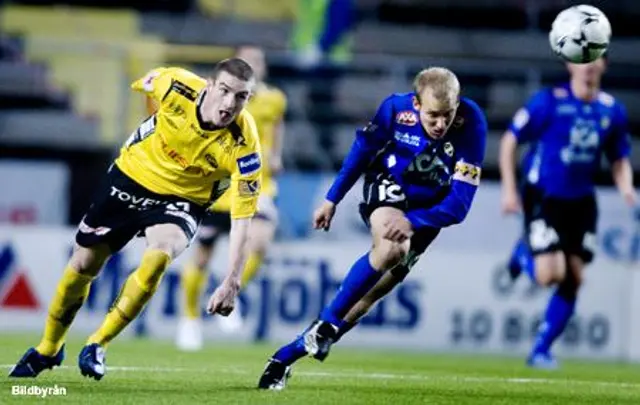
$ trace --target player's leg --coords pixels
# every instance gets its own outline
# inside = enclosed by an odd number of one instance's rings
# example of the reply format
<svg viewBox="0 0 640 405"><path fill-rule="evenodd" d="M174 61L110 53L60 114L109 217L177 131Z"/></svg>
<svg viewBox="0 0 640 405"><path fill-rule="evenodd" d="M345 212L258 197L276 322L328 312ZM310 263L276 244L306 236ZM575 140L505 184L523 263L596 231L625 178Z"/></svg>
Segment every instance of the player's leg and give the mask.
<svg viewBox="0 0 640 405"><path fill-rule="evenodd" d="M595 198L589 197L577 201L563 204L554 210L558 214L550 215L559 231L559 235L566 257L566 274L556 274L557 289L551 297L546 310L544 319L534 344L531 354L528 359L528 364L535 367L546 368L554 368L558 366L551 354L551 346L563 332L575 311L578 291L582 282L584 266L593 259L597 218L597 210Z"/></svg>
<svg viewBox="0 0 640 405"><path fill-rule="evenodd" d="M147 241L147 247L138 268L130 274L100 327L89 338L79 357L79 366L82 374L99 380L105 375L104 349L131 321L135 319L154 294L168 266L172 260L185 250L189 243L191 235L187 235L181 226L173 223L164 223L151 226L145 229L145 234Z"/></svg>
<svg viewBox="0 0 640 405"><path fill-rule="evenodd" d="M368 293L370 289L376 285L384 273L402 262L409 251L410 241L402 243L392 242L383 238L384 230L384 224L395 215L405 215L402 210L387 205L374 209L369 218L373 241L372 249L357 260L353 265L339 288L335 297L321 313L319 319L313 323L293 341L279 349L268 362L258 385L261 389L282 389L290 372L290 368L293 363L306 355L311 355L315 358L322 361L327 357L331 346L338 337L338 332L344 321L344 317L354 305Z"/></svg>
<svg viewBox="0 0 640 405"><path fill-rule="evenodd" d="M327 358L331 345L335 342L338 332L344 321L345 316L357 302L363 298L378 282L384 273L402 263L409 252L410 246L409 239L403 243L393 242L383 238L385 223L394 216L400 215L404 216L404 212L394 207L379 207L373 211L370 217L370 222L373 240L373 245L371 250L356 261L342 283L335 297L322 311L318 319L304 335L305 350L315 358L321 361Z"/></svg>
<svg viewBox="0 0 640 405"><path fill-rule="evenodd" d="M338 335L336 341L338 340L356 326L359 320L368 313L371 308L381 299L385 297L396 286L404 280L421 256L435 239L439 233L439 229L429 228L421 228L415 232L410 243L410 250L402 262L385 273L372 289L350 309L343 319L339 328Z"/></svg>
<svg viewBox="0 0 640 405"><path fill-rule="evenodd" d="M576 305L578 291L582 282L582 274L584 267L584 263L581 257L572 254L568 259L567 264L568 270L566 276L558 285L549 302L544 315L544 319L541 325L530 356L528 360L529 365L540 368L553 368L557 367L557 363L551 354L551 348L553 343L558 339L565 329L574 313Z"/></svg>
<svg viewBox="0 0 640 405"><path fill-rule="evenodd" d="M130 181L113 165L109 170L104 182L98 190L89 209L80 224L75 237L76 245L56 289L55 294L50 304L43 337L37 348L29 349L10 374L17 376L35 377L45 368L60 364L64 355L64 338L76 314L88 295L91 283L111 254L120 250L135 234L135 230L128 227L132 219L136 220L136 213L128 209L128 203L121 201L118 197L118 193L126 188Z"/></svg>
<svg viewBox="0 0 640 405"><path fill-rule="evenodd" d="M528 225L535 219L537 212L542 204L542 195L533 184L524 184L520 194L523 212L523 223L525 231L523 235L519 238L512 249L511 254L507 263L507 268L512 280L516 280L521 273L525 273L532 281L536 282L535 271L535 265L531 248L528 242L527 233Z"/></svg>
<svg viewBox="0 0 640 405"><path fill-rule="evenodd" d="M97 275L110 255L111 250L105 243L90 247L83 247L76 244L71 257L64 270L48 309L48 313L42 338L39 344L34 348L29 349L23 357L10 372L10 377L36 377L42 370L60 365L64 358L64 343L66 335L78 311L82 306L88 296L91 283Z"/></svg>
<svg viewBox="0 0 640 405"><path fill-rule="evenodd" d="M403 281L410 269L405 265L401 264L386 272L371 290L351 308L344 318L341 324L336 338L336 342L356 326L360 319L365 316L374 305L377 302L384 297Z"/></svg>

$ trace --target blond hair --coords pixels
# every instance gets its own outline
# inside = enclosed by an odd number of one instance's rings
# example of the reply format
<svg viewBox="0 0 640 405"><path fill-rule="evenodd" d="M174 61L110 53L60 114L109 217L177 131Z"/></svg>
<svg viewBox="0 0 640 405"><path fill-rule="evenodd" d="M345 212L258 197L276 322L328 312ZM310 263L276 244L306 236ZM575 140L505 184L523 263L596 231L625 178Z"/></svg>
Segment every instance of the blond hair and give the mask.
<svg viewBox="0 0 640 405"><path fill-rule="evenodd" d="M419 72L415 77L413 83L414 90L419 101L422 93L428 88L436 99L448 99L457 100L460 93L460 84L456 75L449 69L442 67L430 67Z"/></svg>

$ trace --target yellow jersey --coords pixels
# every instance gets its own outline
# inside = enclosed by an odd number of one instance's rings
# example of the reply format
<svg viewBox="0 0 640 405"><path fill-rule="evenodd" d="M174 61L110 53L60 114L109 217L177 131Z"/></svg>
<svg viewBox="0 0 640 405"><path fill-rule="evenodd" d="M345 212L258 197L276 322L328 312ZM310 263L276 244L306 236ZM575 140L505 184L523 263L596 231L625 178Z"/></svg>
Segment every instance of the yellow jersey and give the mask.
<svg viewBox="0 0 640 405"><path fill-rule="evenodd" d="M269 159L273 150L274 143L274 139L285 114L287 105L287 100L285 94L275 87L264 84L260 84L247 105L246 109L251 113L255 120L263 154L263 165L262 188L261 193L273 198L277 195L277 185L270 168ZM227 192L213 204L212 210L223 212L230 211L231 203L231 193Z"/></svg>
<svg viewBox="0 0 640 405"><path fill-rule="evenodd" d="M205 92L206 80L186 70L178 68L157 68L132 84L132 89L145 93L158 104L158 109L137 128L123 146L115 162L122 172L150 191L161 194L178 196L207 207L229 190L230 200L230 210L232 218L244 218L254 216L261 187L262 165L262 154L254 119L245 108L227 128L216 128L203 121L198 108Z"/></svg>

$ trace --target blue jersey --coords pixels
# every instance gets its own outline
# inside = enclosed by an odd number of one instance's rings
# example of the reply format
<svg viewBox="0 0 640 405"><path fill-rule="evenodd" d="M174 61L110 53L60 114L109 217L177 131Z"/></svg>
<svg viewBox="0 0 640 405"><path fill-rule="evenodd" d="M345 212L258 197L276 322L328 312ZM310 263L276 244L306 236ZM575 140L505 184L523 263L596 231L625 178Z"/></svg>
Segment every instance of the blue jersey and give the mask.
<svg viewBox="0 0 640 405"><path fill-rule="evenodd" d="M535 185L547 196L564 199L580 198L594 193L594 177L600 167L603 153L611 163L629 156L630 146L626 113L622 105L609 94L601 92L595 100L588 102L577 99L567 84L559 87L543 89L532 97L528 103L516 113L509 128L517 139L519 144L532 143L532 153L527 155L524 165L527 183Z"/></svg>
<svg viewBox="0 0 640 405"><path fill-rule="evenodd" d="M371 175L381 173L390 174L403 189L410 206L407 217L415 228L426 226L440 228L459 223L466 217L479 184L482 164L484 157L487 133L486 117L477 104L468 98L462 98L455 118L446 136L437 140L428 136L420 124L419 115L413 104L414 93L393 94L383 101L371 122L364 128L357 131L355 141L326 197L330 201L338 204L362 174Z"/></svg>

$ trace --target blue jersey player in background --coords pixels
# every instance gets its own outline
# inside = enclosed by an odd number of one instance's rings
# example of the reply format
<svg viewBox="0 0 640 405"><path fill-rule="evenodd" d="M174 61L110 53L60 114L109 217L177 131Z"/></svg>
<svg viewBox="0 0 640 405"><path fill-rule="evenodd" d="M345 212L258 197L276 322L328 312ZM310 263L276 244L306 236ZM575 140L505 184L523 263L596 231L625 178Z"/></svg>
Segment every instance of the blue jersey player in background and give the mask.
<svg viewBox="0 0 640 405"><path fill-rule="evenodd" d="M480 178L488 126L484 114L473 101L460 96L460 85L454 73L447 69L435 67L421 71L414 80L414 92L392 95L382 102L372 122L356 133L356 139L322 205L314 214L313 222L316 229L329 229L336 207L360 177L364 175L364 201L360 207L360 214L371 230L373 247L353 264L333 300L307 329L291 343L281 348L270 358L258 384L261 389L284 389L292 364L306 354L322 361L327 357L332 344L354 326L373 304L404 279L410 269L443 228L462 222L470 209Z"/></svg>
<svg viewBox="0 0 640 405"><path fill-rule="evenodd" d="M525 235L516 245L509 263L509 270L513 278L524 272L535 282L542 286L558 285L549 303L532 350L527 360L529 366L541 368L556 368L557 364L550 351L551 345L562 333L574 312L585 265L592 261L596 242L597 211L594 182L603 153L610 163L615 184L628 205L634 206L636 202L632 168L629 161L630 145L625 108L614 97L600 90L601 77L606 67L606 60L602 58L587 64L566 64L570 74L569 83L539 91L516 113L508 130L502 138L500 152L500 168L502 179L502 208L505 213L524 212ZM520 195L517 188L515 172L515 150L521 144L529 144L531 148L523 164L524 180Z"/></svg>

